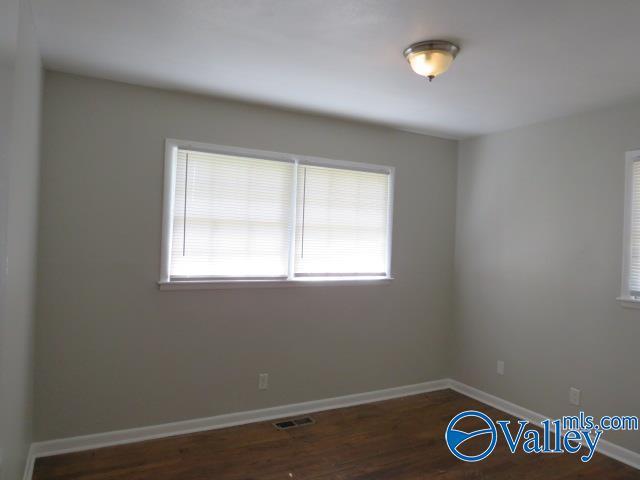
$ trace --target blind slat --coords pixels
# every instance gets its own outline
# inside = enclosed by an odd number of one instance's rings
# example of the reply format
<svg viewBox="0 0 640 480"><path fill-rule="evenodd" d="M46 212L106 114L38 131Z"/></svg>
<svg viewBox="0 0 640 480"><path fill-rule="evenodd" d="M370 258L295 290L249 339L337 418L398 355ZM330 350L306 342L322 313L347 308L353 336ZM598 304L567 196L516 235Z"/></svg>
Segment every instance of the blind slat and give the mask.
<svg viewBox="0 0 640 480"><path fill-rule="evenodd" d="M293 167L290 163L192 151L180 149L178 153L176 173L172 246L170 271L173 277L285 277L288 271L289 223Z"/></svg>
<svg viewBox="0 0 640 480"><path fill-rule="evenodd" d="M632 184L632 204L631 209L632 213L631 228L631 250L629 287L631 291L640 291L640 161L633 161L632 172L633 177Z"/></svg>
<svg viewBox="0 0 640 480"><path fill-rule="evenodd" d="M305 165L256 158L196 151L178 148L174 191L173 226L170 267L170 276L177 278L281 278L289 276L290 249L292 249L292 274L299 277L356 276L384 276L388 274L387 268L390 189L388 173L331 166ZM296 216L292 219L292 200L295 204ZM294 180L298 188L293 191Z"/></svg>
<svg viewBox="0 0 640 480"><path fill-rule="evenodd" d="M297 185L295 274L299 276L361 274L382 275L387 274L387 242L389 191L389 174L315 166L301 165L298 169Z"/></svg>

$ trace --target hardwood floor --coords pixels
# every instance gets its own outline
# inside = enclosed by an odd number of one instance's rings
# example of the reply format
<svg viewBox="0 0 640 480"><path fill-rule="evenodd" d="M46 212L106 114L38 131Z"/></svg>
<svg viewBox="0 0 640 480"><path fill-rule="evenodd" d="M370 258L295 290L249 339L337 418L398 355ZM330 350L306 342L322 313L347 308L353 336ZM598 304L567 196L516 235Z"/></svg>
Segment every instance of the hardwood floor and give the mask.
<svg viewBox="0 0 640 480"><path fill-rule="evenodd" d="M409 479L468 480L491 479L640 479L640 472L597 453L589 463L582 463L576 454L510 454L501 436L494 452L485 460L475 463L463 463L449 452L444 441L444 430L453 416L463 410L478 409L495 420L514 418L449 389L435 392L381 402L312 414L316 424L283 431L275 429L271 422L266 422L37 459L33 480L142 480L246 480L255 479L356 480ZM476 448L483 449L486 445L480 437L469 441L467 453Z"/></svg>

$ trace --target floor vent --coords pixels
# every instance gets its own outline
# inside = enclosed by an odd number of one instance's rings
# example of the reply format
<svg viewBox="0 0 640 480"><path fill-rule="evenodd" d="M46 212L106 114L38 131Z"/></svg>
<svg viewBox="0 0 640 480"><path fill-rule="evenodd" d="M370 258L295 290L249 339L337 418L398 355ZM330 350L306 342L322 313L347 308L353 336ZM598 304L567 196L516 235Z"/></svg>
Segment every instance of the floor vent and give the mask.
<svg viewBox="0 0 640 480"><path fill-rule="evenodd" d="M294 419L277 422L273 424L277 429L282 430L304 426L314 424L315 420L311 417L307 416L306 417L302 417Z"/></svg>

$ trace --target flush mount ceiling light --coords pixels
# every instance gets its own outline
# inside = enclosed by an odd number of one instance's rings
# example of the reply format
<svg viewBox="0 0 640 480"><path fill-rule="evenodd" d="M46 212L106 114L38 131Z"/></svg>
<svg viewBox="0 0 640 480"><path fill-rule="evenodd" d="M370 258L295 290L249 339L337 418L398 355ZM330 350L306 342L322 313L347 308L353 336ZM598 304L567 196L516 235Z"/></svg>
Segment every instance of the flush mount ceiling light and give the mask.
<svg viewBox="0 0 640 480"><path fill-rule="evenodd" d="M459 51L459 47L451 42L440 40L429 40L415 43L406 48L403 53L405 57L410 64L413 71L419 75L427 77L431 81L437 76L447 71Z"/></svg>

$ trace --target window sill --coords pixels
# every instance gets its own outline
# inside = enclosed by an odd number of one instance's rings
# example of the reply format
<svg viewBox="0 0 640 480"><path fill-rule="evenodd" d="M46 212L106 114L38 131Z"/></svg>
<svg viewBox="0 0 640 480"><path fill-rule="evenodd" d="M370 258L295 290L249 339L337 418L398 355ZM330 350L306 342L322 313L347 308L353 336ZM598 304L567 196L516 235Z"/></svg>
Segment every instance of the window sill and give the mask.
<svg viewBox="0 0 640 480"><path fill-rule="evenodd" d="M228 289L263 288L317 287L330 286L356 286L379 285L388 285L393 281L393 277L360 278L346 277L344 278L316 279L302 279L288 280L284 279L266 280L262 279L258 280L250 280L246 279L234 280L208 280L204 281L194 280L187 280L158 282L159 290L205 290Z"/></svg>
<svg viewBox="0 0 640 480"><path fill-rule="evenodd" d="M640 309L640 298L633 297L627 296L622 296L617 298L617 300L623 308L625 308Z"/></svg>

